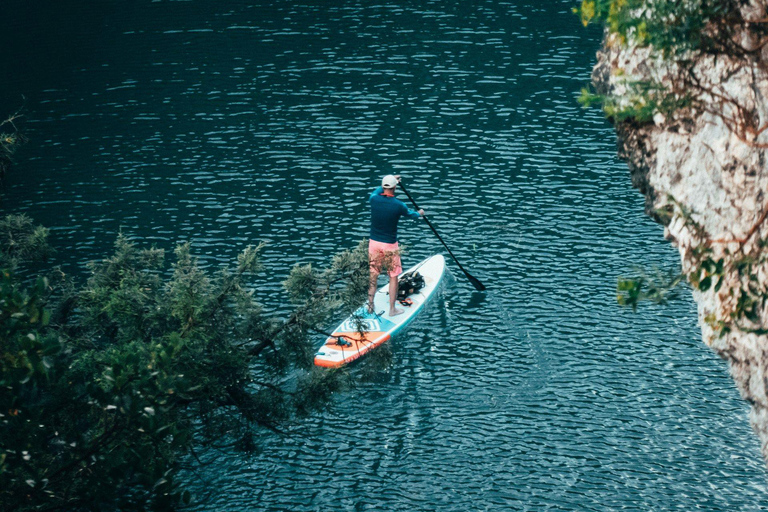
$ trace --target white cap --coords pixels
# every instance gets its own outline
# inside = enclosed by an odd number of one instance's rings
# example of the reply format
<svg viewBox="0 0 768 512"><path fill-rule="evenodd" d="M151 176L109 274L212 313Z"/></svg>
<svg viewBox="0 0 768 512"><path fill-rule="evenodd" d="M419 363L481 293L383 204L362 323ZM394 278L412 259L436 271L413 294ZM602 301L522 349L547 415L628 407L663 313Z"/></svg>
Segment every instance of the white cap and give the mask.
<svg viewBox="0 0 768 512"><path fill-rule="evenodd" d="M391 189L396 187L398 183L398 182L397 178L393 175L386 175L382 180L382 184L381 186L386 189Z"/></svg>

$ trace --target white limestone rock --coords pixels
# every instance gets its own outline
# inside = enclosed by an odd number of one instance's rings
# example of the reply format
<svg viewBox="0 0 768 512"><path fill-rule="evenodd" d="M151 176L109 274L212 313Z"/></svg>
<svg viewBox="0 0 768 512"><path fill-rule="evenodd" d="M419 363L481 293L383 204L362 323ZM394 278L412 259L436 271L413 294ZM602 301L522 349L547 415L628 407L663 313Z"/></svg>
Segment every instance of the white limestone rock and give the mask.
<svg viewBox="0 0 768 512"><path fill-rule="evenodd" d="M646 198L646 212L660 221L664 220L659 210L669 211L673 217L666 219L665 236L679 249L683 271L690 274L700 268L702 248L715 261L723 257L726 270L718 290L713 286L704 291L694 290L704 342L726 360L743 398L752 405L751 422L761 441L763 457L768 461L768 338L768 301L756 307L757 321L741 318L734 322L733 313L738 311L740 291L749 286L768 294L768 212L768 44L748 58L726 54L698 56L694 71L705 86L700 90L690 90L699 102L697 108L672 113L657 112L648 123L621 122L616 124L620 156L628 162L634 184ZM619 105L633 102L631 82L638 80L652 80L673 90L680 88L679 69L675 64L653 56L647 48L632 47L607 34L591 78L598 93L612 95ZM766 0L753 0L741 8L745 20L768 19ZM747 26L736 38L746 48L756 47L760 43ZM738 271L738 261L746 257L757 261L746 275ZM730 323L731 330L721 334L719 322Z"/></svg>

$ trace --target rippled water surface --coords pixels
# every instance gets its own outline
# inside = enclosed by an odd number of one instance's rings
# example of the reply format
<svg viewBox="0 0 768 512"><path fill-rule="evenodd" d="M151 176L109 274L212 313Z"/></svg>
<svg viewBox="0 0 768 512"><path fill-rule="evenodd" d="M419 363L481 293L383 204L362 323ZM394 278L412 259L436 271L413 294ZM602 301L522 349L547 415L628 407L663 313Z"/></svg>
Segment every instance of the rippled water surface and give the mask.
<svg viewBox="0 0 768 512"><path fill-rule="evenodd" d="M3 113L13 111L25 98L29 141L3 191L3 209L27 213L51 229L61 260L71 272L82 272L86 261L107 255L118 229L164 249L188 239L209 264L230 261L244 245L268 240L260 293L268 308L283 309L280 282L296 262L324 263L336 250L353 246L367 234L366 197L383 174L400 173L464 265L490 289L477 293L454 264L444 292L405 334L390 343L391 365L337 397L331 410L307 420L285 435L263 434L260 454L250 457L228 451L202 455L208 464L194 476L198 510L712 510L762 510L766 501L766 473L742 403L723 363L701 343L694 305L687 290L665 307L641 307L636 314L616 306L616 276L632 273L636 265L674 269L678 258L658 227L643 215L643 199L631 186L626 166L617 160L614 132L597 111L581 109L574 99L588 80L601 31L581 27L567 0L486 1L318 2L184 1L66 2L20 3L6 14L3 41L20 50L2 55L17 72L0 80ZM444 249L423 224L402 224L400 237L409 247L405 265Z"/></svg>

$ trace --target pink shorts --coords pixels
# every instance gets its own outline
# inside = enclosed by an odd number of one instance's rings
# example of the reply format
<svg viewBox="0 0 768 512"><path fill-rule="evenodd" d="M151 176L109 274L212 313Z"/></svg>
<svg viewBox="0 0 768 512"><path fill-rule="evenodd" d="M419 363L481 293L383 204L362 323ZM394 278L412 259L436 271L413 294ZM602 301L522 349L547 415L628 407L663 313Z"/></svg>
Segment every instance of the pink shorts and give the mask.
<svg viewBox="0 0 768 512"><path fill-rule="evenodd" d="M401 262L398 243L384 243L373 240L369 240L369 264L372 272L380 273L383 267L388 269L388 275L392 277L398 276L402 271Z"/></svg>

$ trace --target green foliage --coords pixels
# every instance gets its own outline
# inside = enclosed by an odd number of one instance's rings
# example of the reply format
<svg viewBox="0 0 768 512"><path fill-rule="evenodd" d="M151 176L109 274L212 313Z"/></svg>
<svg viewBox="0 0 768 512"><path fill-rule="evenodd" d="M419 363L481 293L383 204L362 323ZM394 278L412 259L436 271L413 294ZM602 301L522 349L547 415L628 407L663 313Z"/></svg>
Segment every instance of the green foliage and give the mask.
<svg viewBox="0 0 768 512"><path fill-rule="evenodd" d="M593 93L589 87L582 87L580 95L577 101L583 108L587 108L604 103L606 101L606 97L607 96Z"/></svg>
<svg viewBox="0 0 768 512"><path fill-rule="evenodd" d="M657 113L668 116L675 112L688 107L692 105L693 101L691 94L679 94L670 92L656 84L645 82L632 82L627 84L627 93L619 97L612 95L602 95L593 93L588 87L582 88L578 101L585 109L597 105L601 105L606 117L616 122L632 121L638 123L644 123L651 122Z"/></svg>
<svg viewBox="0 0 768 512"><path fill-rule="evenodd" d="M0 218L0 268L15 269L21 261L27 261L44 259L51 255L53 251L48 242L49 230L40 226L34 227L32 221L27 215L10 215Z"/></svg>
<svg viewBox="0 0 768 512"><path fill-rule="evenodd" d="M285 283L297 306L285 320L266 316L245 280L259 269L257 246L244 249L234 269L224 269L213 275L203 270L187 244L177 247L171 274L166 270L163 250L138 248L127 236L119 235L112 257L91 264L89 281L51 299L50 283L42 278L25 287L10 269L2 272L0 288L0 510L102 510L170 510L191 500L176 476L183 462L196 446L222 442L253 450L262 428L278 429L295 418L319 409L345 382L345 371L323 372L312 369L312 336L336 309L363 301L368 275L364 247L338 255L327 270L314 271L313 286L309 289L299 266ZM17 227L13 240L41 240L31 222L5 218L5 222ZM31 255L31 243L29 251L16 251L14 258Z"/></svg>
<svg viewBox="0 0 768 512"><path fill-rule="evenodd" d="M764 269L768 263L768 258L762 250L757 256L753 256L740 253L728 260L724 270L737 278L739 286L730 288L727 292L729 296L736 298L736 303L726 319L707 319L713 327L720 330L721 335L735 329L745 332L761 335L768 334L768 327L763 322L761 315L768 301L768 291L757 277L758 269ZM766 241L762 240L759 246L764 246Z"/></svg>
<svg viewBox="0 0 768 512"><path fill-rule="evenodd" d="M619 277L617 285L617 300L620 305L631 307L635 312L640 302L647 300L659 304L664 303L685 278L683 274L669 274L665 275L658 271L652 276L641 271L639 277L629 278L625 278Z"/></svg>
<svg viewBox="0 0 768 512"><path fill-rule="evenodd" d="M676 71L659 83L628 80L621 92L614 91L606 95L596 95L583 88L579 101L584 107L601 104L606 116L616 122L632 121L638 123L648 123L657 112L666 116L696 105L696 88L702 85L695 77L695 64L702 55L726 50L744 52L743 48L736 51L733 35L737 26L744 23L736 9L737 0L583 0L580 6L573 9L585 26L594 22L601 22L606 26L611 44L648 48L647 59L671 62L676 64L668 69Z"/></svg>
<svg viewBox="0 0 768 512"><path fill-rule="evenodd" d="M714 291L719 291L721 286L724 273L724 258L720 258L716 261L710 256L712 251L707 251L707 255L699 258L699 266L689 273L688 278L689 282L697 289L701 291L706 291L714 287Z"/></svg>
<svg viewBox="0 0 768 512"><path fill-rule="evenodd" d="M603 22L611 34L615 35L625 44L630 42L639 46L652 47L666 58L680 55L706 47L711 33L705 29L714 20L725 16L734 6L736 2L725 0L583 0L579 7L574 8L574 12L578 15L585 26L593 22Z"/></svg>
<svg viewBox="0 0 768 512"><path fill-rule="evenodd" d="M12 157L20 145L26 141L25 136L16 128L15 121L21 116L19 111L0 123L0 182L12 164Z"/></svg>

